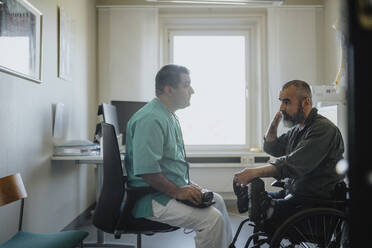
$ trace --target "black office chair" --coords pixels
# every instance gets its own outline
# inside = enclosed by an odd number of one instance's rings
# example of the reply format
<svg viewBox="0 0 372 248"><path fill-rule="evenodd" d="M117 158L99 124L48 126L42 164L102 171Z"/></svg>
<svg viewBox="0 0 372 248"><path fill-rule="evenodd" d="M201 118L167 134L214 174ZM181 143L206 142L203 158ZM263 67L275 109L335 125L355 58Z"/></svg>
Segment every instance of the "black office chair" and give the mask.
<svg viewBox="0 0 372 248"><path fill-rule="evenodd" d="M123 173L116 133L113 126L102 122L103 154L103 185L100 194L99 200L96 205L93 218L93 224L98 228L105 232L114 234L115 238L119 239L122 234L137 234L137 248L141 248L141 234L152 235L158 232L170 232L178 229L178 227L173 227L164 223L156 222L143 218L134 218L131 213L133 207L137 199L147 194L155 191L151 187L129 188L126 186L127 178ZM122 207L123 201L125 205Z"/></svg>

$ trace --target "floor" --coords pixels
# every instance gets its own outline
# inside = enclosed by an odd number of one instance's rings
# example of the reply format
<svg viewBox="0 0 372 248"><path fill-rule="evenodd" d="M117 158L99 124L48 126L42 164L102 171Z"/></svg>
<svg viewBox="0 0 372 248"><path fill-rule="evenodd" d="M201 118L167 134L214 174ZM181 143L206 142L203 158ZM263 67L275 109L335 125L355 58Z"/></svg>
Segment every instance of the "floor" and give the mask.
<svg viewBox="0 0 372 248"><path fill-rule="evenodd" d="M160 233L150 236L142 235L142 248L194 248L194 238L195 234L193 232L189 234L185 234L183 229L179 229L170 233ZM226 203L233 228L234 235L241 221L247 217L247 214L239 214L236 208L235 203ZM121 235L121 239L116 239L110 234L105 234L104 238L106 243L136 244L136 236L132 234ZM85 239L84 243L88 243L93 242L93 243L97 240L96 231L95 227L94 227L89 220L84 223L81 223L78 229L85 230L89 232L89 236ZM236 248L244 247L248 237L252 232L252 227L246 223L243 228L236 243L235 244Z"/></svg>

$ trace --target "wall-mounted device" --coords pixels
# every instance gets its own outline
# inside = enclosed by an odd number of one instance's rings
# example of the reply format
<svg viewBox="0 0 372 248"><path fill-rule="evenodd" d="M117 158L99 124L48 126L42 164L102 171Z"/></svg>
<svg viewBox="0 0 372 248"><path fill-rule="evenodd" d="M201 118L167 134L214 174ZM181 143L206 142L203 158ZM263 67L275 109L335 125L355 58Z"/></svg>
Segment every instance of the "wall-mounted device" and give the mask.
<svg viewBox="0 0 372 248"><path fill-rule="evenodd" d="M63 137L63 130L64 132L63 125L64 121L63 120L63 112L64 104L62 103L55 103L53 104L52 105L52 128L52 134L54 138L58 139Z"/></svg>
<svg viewBox="0 0 372 248"><path fill-rule="evenodd" d="M338 85L316 85L312 86L313 100L313 106L318 109L318 113L324 116L333 122L339 129L343 137L346 148L347 140L347 110L346 91L345 87ZM343 156L347 157L347 153Z"/></svg>
<svg viewBox="0 0 372 248"><path fill-rule="evenodd" d="M322 102L336 102L345 103L346 101L346 92L345 88L339 85L315 85L311 86L312 90L313 98L312 96L314 107L317 103Z"/></svg>

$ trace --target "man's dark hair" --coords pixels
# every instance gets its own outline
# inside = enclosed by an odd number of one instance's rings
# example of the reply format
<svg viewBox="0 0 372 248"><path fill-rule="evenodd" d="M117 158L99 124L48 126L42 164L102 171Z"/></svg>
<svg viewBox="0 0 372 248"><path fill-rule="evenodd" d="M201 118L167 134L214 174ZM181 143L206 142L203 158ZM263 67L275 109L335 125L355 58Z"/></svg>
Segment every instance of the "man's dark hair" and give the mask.
<svg viewBox="0 0 372 248"><path fill-rule="evenodd" d="M296 87L297 97L298 95L298 100L301 100L305 98L309 98L310 99L310 103L312 103L312 93L309 84L304 81L298 80L293 80L286 83L282 86L282 90L283 90L293 85L294 86Z"/></svg>
<svg viewBox="0 0 372 248"><path fill-rule="evenodd" d="M179 83L180 83L180 76L182 73L186 74L190 73L188 69L186 67L178 65L173 64L170 64L163 66L158 72L155 78L156 86L155 84L156 94L158 96L162 94L165 86L168 85L172 87L173 88L177 88Z"/></svg>

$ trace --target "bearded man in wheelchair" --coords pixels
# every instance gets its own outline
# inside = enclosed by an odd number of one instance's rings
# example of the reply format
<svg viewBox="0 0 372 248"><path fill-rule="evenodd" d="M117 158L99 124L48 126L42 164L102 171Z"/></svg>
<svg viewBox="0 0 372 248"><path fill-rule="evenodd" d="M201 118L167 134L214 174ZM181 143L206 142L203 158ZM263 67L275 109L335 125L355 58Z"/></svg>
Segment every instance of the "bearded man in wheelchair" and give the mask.
<svg viewBox="0 0 372 248"><path fill-rule="evenodd" d="M267 234L272 238L276 235L279 227L297 213L304 209L318 207L339 209L343 211L344 207L341 203L345 201L345 185L343 181L344 176L337 173L336 164L343 158L344 144L340 131L330 120L317 113L317 109L312 107L312 95L310 87L306 82L298 80L292 80L283 85L279 98L281 102L280 108L273 119L264 137L264 151L277 158L263 167L247 168L235 174L233 184L235 193L238 199L238 208L240 212L248 211L249 220L255 223L255 228ZM278 180L285 180L272 186L284 187L280 191L267 193L262 178L273 177ZM290 128L288 132L282 134L278 137L278 126L282 120L285 126ZM306 222L315 221L314 216ZM305 236L299 230L298 236ZM324 245L315 247L332 247ZM283 247L296 247L294 246L279 246Z"/></svg>

